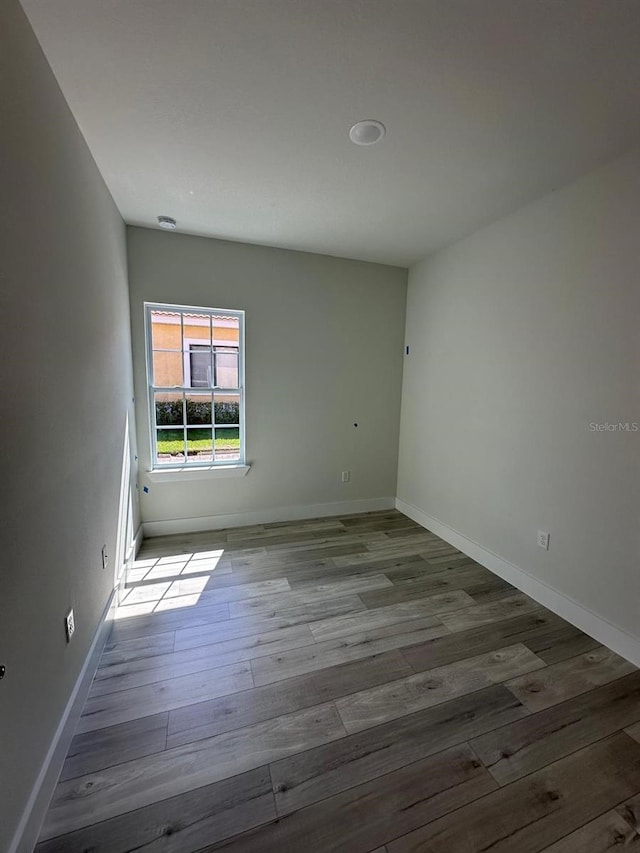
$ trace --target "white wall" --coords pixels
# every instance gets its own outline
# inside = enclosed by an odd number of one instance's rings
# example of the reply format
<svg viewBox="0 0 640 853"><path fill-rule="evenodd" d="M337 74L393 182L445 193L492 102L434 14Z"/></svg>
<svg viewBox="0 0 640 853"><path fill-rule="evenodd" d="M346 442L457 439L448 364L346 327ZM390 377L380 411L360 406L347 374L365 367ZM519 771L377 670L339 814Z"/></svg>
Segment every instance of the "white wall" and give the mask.
<svg viewBox="0 0 640 853"><path fill-rule="evenodd" d="M249 512L268 513L281 508L296 508L345 501L393 498L395 494L407 270L381 265L131 227L128 234L132 329L141 473L150 467L144 340L143 301L154 301L246 310L246 383L247 457L252 469L244 479L154 483L141 474L141 483L151 490L141 498L143 521L198 518ZM342 470L352 470L351 483L341 484Z"/></svg>
<svg viewBox="0 0 640 853"><path fill-rule="evenodd" d="M419 263L409 271L406 338L412 349L404 370L398 493L400 500L458 532L628 633L640 637L639 522L640 500L640 432L591 432L590 423L640 421L640 152L636 151ZM535 546L539 527L552 533L548 553Z"/></svg>
<svg viewBox="0 0 640 853"><path fill-rule="evenodd" d="M132 418L132 386L124 226L17 0L4 0L0 5L0 116L0 184L3 193L0 208L0 359L2 523L0 533L0 662L8 668L0 684L0 851L8 850L113 588L121 468L127 414ZM77 630L70 646L66 643L62 619L70 606L75 610ZM100 561L103 542L112 556L112 565L104 572Z"/></svg>

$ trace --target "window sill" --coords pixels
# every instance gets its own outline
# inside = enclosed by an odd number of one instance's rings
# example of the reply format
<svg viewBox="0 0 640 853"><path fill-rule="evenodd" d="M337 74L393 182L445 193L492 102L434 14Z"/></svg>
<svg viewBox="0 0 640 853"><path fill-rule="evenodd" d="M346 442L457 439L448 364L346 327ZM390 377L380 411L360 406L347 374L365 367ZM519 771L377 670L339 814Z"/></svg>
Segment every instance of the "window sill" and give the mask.
<svg viewBox="0 0 640 853"><path fill-rule="evenodd" d="M246 464L235 464L237 465L195 466L190 466L170 468L163 470L158 469L147 471L146 476L150 481L158 483L168 483L178 481L204 479L233 478L244 477L249 471L251 466Z"/></svg>

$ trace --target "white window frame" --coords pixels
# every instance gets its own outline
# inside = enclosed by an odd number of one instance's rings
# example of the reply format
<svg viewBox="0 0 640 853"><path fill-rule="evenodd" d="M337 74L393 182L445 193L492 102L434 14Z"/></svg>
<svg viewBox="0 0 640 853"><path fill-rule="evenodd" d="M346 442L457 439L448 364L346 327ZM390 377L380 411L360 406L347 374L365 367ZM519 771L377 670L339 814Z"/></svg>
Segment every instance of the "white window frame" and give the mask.
<svg viewBox="0 0 640 853"><path fill-rule="evenodd" d="M146 357L146 373L148 392L148 418L150 435L151 461L151 473L167 473L187 470L194 473L199 469L226 471L233 469L241 469L246 473L245 428L245 397L244 366L245 362L244 339L245 312L241 310L207 308L183 305L144 302ZM195 458L190 462L185 443L185 457L184 461L161 463L157 462L157 429L155 409L155 393L197 394L208 390L202 387L193 388L189 385L167 387L154 385L151 322L152 311L161 311L184 314L195 313L215 317L224 316L238 320L239 335L238 342L238 388L211 386L212 400L212 425L215 421L214 408L214 394L233 394L239 396L239 416L238 420L240 444L238 460L223 459L215 460L215 425L212 426L212 461L205 461ZM184 350L191 343L203 344L202 339L192 339L181 336L183 363L183 382L190 382L189 349ZM235 346L232 342L214 339L212 332L212 348L216 346ZM183 430L187 422L183 420Z"/></svg>

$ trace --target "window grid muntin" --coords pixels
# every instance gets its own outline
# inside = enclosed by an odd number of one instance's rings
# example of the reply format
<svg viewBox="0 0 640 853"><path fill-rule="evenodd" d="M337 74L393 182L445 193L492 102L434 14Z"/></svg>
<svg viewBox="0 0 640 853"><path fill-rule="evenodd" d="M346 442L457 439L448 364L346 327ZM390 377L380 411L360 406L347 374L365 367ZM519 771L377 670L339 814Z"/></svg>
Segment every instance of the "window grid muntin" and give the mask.
<svg viewBox="0 0 640 853"><path fill-rule="evenodd" d="M151 446L152 452L152 470L178 468L188 466L197 467L203 463L197 456L189 460L188 429L212 429L212 460L206 465L244 464L245 456L244 369L244 312L238 310L197 308L155 303L145 303L145 318L147 361L147 379L149 394ZM209 327L212 377L214 368L214 355L216 347L236 349L232 341L221 341L214 343L214 318L223 316L238 320L237 373L239 385L230 387L211 386L211 420L211 424L187 424L186 403L187 394L204 395L204 387L181 385L167 386L155 385L153 354L157 352L182 353L183 359L189 356L189 350L185 350L185 316L192 313L209 316ZM182 349L153 348L152 320L154 311L168 312L180 315ZM182 396L182 424L157 425L155 397L158 393ZM176 431L181 429L183 434L183 459L175 462L166 462L158 460L157 432L169 430ZM216 428L238 429L239 438L237 458L231 459L227 456L217 459L215 446ZM215 418L215 397L226 395L238 397L238 422L234 424L217 424ZM183 363L182 379L186 379L185 367Z"/></svg>

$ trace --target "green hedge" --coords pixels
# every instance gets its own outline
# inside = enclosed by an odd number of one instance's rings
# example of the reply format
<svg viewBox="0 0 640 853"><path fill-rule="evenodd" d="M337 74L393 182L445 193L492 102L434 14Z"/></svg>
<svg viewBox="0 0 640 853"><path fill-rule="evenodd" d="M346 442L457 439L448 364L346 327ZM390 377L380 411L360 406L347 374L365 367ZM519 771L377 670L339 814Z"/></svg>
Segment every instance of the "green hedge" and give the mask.
<svg viewBox="0 0 640 853"><path fill-rule="evenodd" d="M183 424L183 407L182 400L166 402L156 402L156 424L160 426L179 425ZM211 401L198 401L191 399L186 399L187 424L211 424ZM215 424L239 424L239 403L215 402L214 406Z"/></svg>
<svg viewBox="0 0 640 853"><path fill-rule="evenodd" d="M184 434L182 428L178 429L167 429L158 431L157 446L157 452L175 454L180 453L184 454ZM211 428L200 429L193 428L188 430L187 446L189 454L202 450L211 450L212 440L212 433ZM216 451L239 449L240 444L239 435L239 428L227 428L217 431L214 442Z"/></svg>

